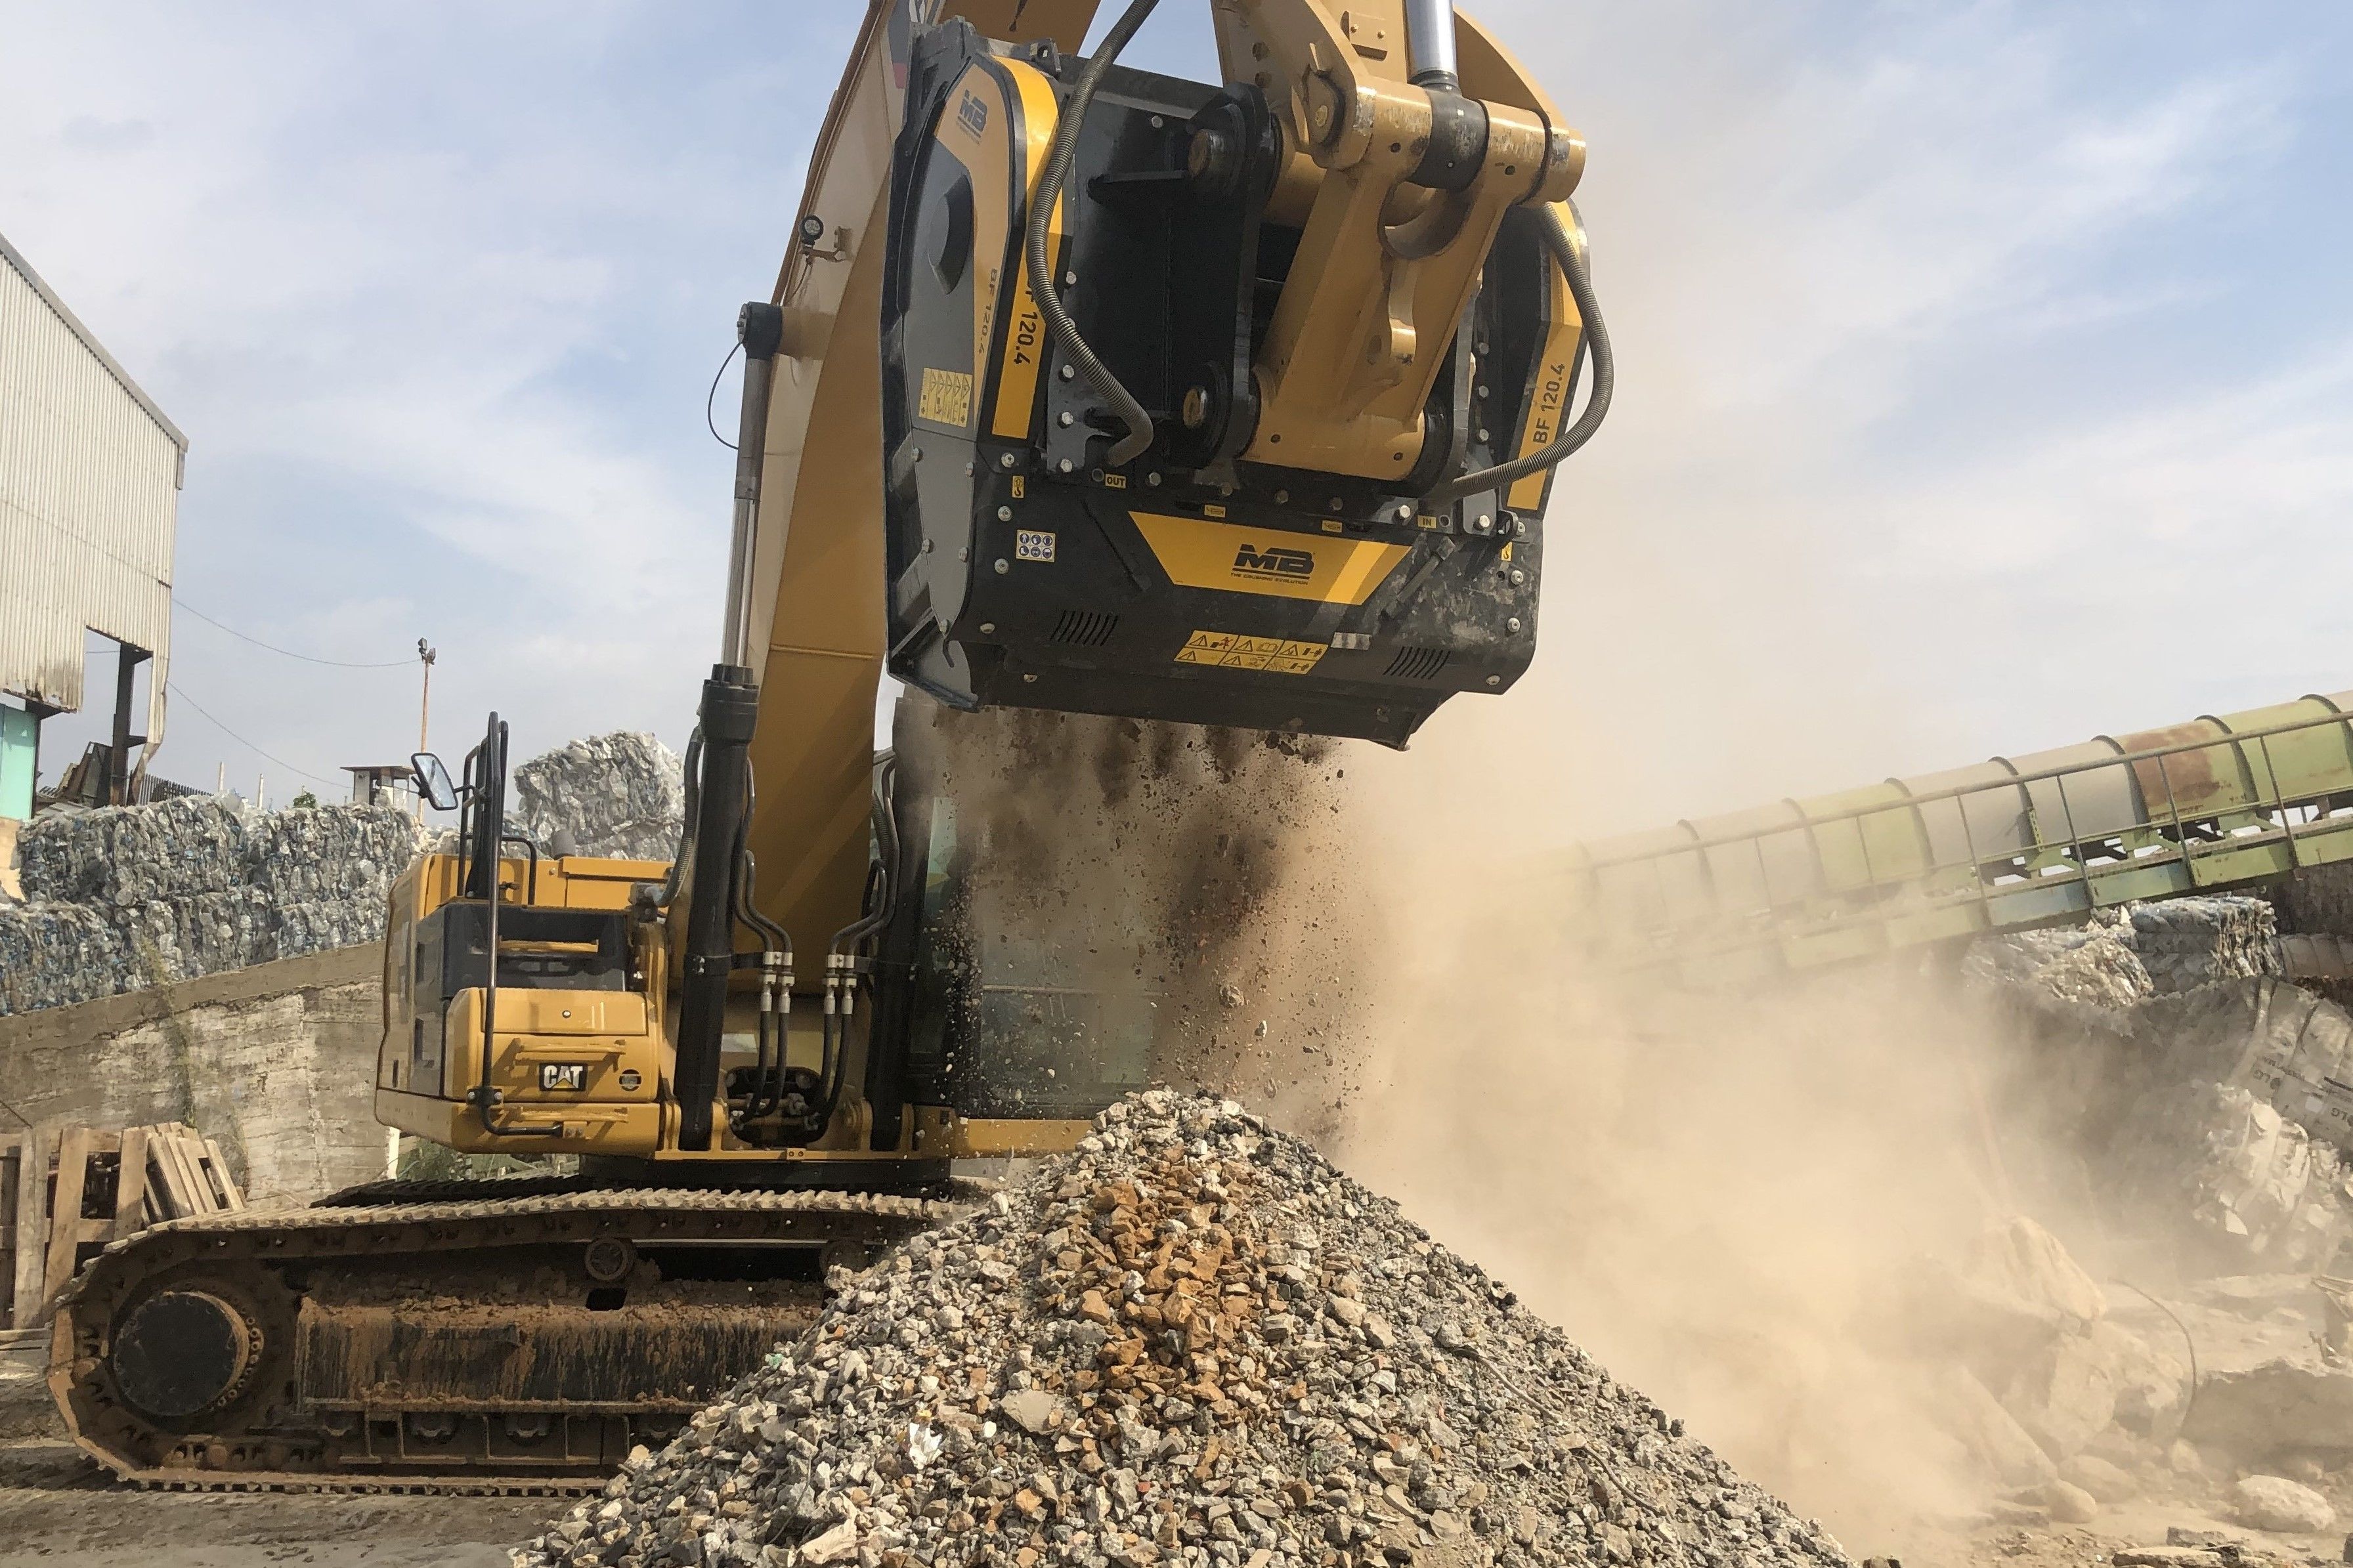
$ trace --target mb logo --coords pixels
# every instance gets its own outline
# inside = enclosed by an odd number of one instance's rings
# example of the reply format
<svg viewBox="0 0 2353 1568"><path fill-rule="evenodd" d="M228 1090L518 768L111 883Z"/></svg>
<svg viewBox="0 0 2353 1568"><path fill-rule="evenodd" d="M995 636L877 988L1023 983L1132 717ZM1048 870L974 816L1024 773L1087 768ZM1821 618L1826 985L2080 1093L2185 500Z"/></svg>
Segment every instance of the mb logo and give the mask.
<svg viewBox="0 0 2353 1568"><path fill-rule="evenodd" d="M976 138L985 132L988 118L988 110L986 100L968 91L963 95L957 110L957 121Z"/></svg>
<svg viewBox="0 0 2353 1568"><path fill-rule="evenodd" d="M1238 550L1232 567L1234 574L1242 575L1304 578L1313 575L1315 568L1314 557L1307 551L1277 547L1262 551L1253 544L1244 543Z"/></svg>

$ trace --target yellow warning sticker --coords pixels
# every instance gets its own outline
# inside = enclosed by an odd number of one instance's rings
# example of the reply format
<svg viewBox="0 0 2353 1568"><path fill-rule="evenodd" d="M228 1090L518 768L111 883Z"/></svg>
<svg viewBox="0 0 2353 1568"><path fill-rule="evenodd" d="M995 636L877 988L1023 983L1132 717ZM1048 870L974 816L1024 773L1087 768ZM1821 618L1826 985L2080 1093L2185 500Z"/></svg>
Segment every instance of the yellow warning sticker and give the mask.
<svg viewBox="0 0 2353 1568"><path fill-rule="evenodd" d="M1263 670L1273 673L1303 674L1313 669L1325 652L1325 646L1316 643L1197 629L1176 656L1175 662L1208 666Z"/></svg>
<svg viewBox="0 0 2353 1568"><path fill-rule="evenodd" d="M917 415L920 419L961 428L968 425L973 379L969 374L926 367L923 372Z"/></svg>

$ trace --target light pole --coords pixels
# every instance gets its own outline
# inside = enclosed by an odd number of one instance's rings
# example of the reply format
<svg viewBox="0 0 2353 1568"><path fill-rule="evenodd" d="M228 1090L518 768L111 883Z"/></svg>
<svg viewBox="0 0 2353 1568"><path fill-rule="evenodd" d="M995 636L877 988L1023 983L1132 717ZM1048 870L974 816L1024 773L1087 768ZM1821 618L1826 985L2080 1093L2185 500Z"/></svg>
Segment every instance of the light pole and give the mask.
<svg viewBox="0 0 2353 1568"><path fill-rule="evenodd" d="M420 637L416 645L422 668L422 689L420 703L420 726L418 750L420 753L429 750L429 697L431 670L438 658L438 649L428 646L426 640ZM420 789L416 802L415 817L421 822L424 797Z"/></svg>

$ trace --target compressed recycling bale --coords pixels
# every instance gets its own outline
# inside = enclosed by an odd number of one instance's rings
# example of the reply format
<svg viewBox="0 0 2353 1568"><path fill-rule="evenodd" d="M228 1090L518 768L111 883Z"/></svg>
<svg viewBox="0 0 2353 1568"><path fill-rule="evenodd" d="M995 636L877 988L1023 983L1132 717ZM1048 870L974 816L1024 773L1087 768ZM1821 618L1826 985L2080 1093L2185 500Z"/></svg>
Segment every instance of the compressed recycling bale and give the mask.
<svg viewBox="0 0 2353 1568"><path fill-rule="evenodd" d="M2192 897L2131 906L2128 912L2133 946L2158 994L2179 993L2222 981L2277 973L2280 968L2274 906L2263 899L2239 894Z"/></svg>
<svg viewBox="0 0 2353 1568"><path fill-rule="evenodd" d="M24 834L26 890L33 902L0 910L0 1014L67 1005L381 938L390 885L418 851L420 832L409 816L386 805L337 805L248 814L232 802L203 796L80 813L44 814Z"/></svg>
<svg viewBox="0 0 2353 1568"><path fill-rule="evenodd" d="M1987 936L1973 944L1965 965L1980 981L2024 991L2033 1000L2119 1011L2129 1009L2153 997L2183 994L2217 984L2279 973L2281 967L2275 913L2269 901L2250 896L2212 894L2094 911L2084 925Z"/></svg>
<svg viewBox="0 0 2353 1568"><path fill-rule="evenodd" d="M128 946L121 932L97 910L72 903L42 902L0 906L0 1016L97 999L120 990Z"/></svg>
<svg viewBox="0 0 2353 1568"><path fill-rule="evenodd" d="M279 905L326 900L383 902L393 880L419 849L419 831L411 816L393 806L378 805L299 808L260 815L248 829L248 879Z"/></svg>
<svg viewBox="0 0 2353 1568"><path fill-rule="evenodd" d="M2133 929L2125 914L2097 911L2084 926L2013 932L1983 938L1972 944L1964 970L1979 981L2023 992L2032 1001L2111 1011L2126 1009L2154 994L2157 988L2135 948Z"/></svg>
<svg viewBox="0 0 2353 1568"><path fill-rule="evenodd" d="M206 894L170 901L157 900L116 910L113 913L126 942L130 972L118 990L168 984L245 966L276 956L271 910L260 891L248 889Z"/></svg>
<svg viewBox="0 0 2353 1568"><path fill-rule="evenodd" d="M2243 1086L2193 1082L2153 1090L2136 1102L2116 1131L2110 1152L2122 1208L2149 1234L2172 1237L2203 1254L2219 1272L2282 1271L2323 1265L2351 1218L2338 1192L2344 1170L2336 1152Z"/></svg>
<svg viewBox="0 0 2353 1568"><path fill-rule="evenodd" d="M628 1563L788 1568L829 1563L1198 1564L1638 1563L1665 1568L1747 1563L1846 1567L1839 1544L1751 1484L1487 1277L1300 1143L1228 1102L1151 1089L1110 1108L1078 1148L944 1229L913 1238L843 1289L817 1325L703 1413L659 1456L638 1450L614 1482L513 1554L522 1568Z"/></svg>
<svg viewBox="0 0 2353 1568"><path fill-rule="evenodd" d="M249 868L245 821L236 804L207 795L176 797L151 805L42 814L26 826L19 838L21 873L27 899L119 907L229 889L244 885Z"/></svg>
<svg viewBox="0 0 2353 1568"><path fill-rule="evenodd" d="M675 856L683 821L683 771L681 758L649 733L618 732L575 742L522 764L513 771L511 818L547 853L553 851L557 832L568 834L575 853L665 861Z"/></svg>
<svg viewBox="0 0 2353 1568"><path fill-rule="evenodd" d="M281 906L276 911L273 957L281 959L378 942L385 934L387 913L385 899L378 898L323 900Z"/></svg>

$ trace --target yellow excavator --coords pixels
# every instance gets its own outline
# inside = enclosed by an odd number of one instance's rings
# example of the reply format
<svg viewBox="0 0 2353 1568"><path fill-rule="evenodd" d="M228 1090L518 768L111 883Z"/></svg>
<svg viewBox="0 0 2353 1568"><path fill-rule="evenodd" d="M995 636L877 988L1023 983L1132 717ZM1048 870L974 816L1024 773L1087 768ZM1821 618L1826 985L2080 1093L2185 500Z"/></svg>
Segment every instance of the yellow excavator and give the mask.
<svg viewBox="0 0 2353 1568"><path fill-rule="evenodd" d="M1015 708L1402 744L1449 696L1507 689L1533 657L1545 511L1555 466L1589 439L1609 405L1611 367L1573 205L1585 147L1544 92L1486 30L1438 0L1212 0L1221 84L1170 79L1116 63L1154 2L1130 4L1082 58L1096 0L872 0L818 137L775 295L741 311L744 388L723 630L687 756L687 826L672 864L547 855L506 821L508 727L494 715L458 774L420 754L418 785L459 827L393 889L375 1107L386 1125L463 1152L578 1158L565 1174L363 1186L302 1210L158 1226L95 1258L58 1313L50 1384L81 1446L121 1476L177 1486L585 1487L672 1429L818 1308L828 1276L966 1200L954 1161L1060 1150L1151 1071L1155 1009L1116 987L1020 971L1021 933L975 931L977 835L956 835L959 728ZM875 756L871 720L883 668L904 684L892 749Z"/></svg>

